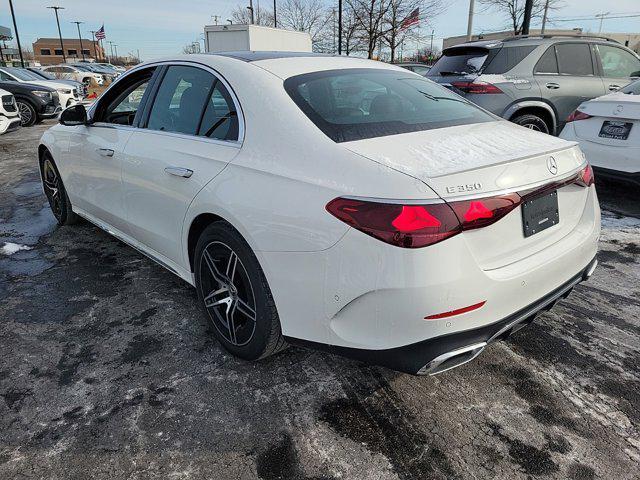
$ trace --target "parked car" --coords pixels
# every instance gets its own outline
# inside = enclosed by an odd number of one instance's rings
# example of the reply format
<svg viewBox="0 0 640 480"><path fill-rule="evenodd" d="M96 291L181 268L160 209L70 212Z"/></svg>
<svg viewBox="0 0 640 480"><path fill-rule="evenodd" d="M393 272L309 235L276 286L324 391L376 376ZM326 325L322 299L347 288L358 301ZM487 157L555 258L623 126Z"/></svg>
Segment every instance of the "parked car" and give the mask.
<svg viewBox="0 0 640 480"><path fill-rule="evenodd" d="M62 109L59 104L58 94L55 89L41 85L17 82L9 81L11 82L0 82L0 89L8 91L14 95L21 121L21 126L28 127L44 119L53 118L60 113Z"/></svg>
<svg viewBox="0 0 640 480"><path fill-rule="evenodd" d="M100 86L104 84L104 79L102 75L85 69L81 69L71 65L66 64L62 65L41 67L43 71L48 72L61 79L68 79L78 81L88 86L93 82L94 83Z"/></svg>
<svg viewBox="0 0 640 480"><path fill-rule="evenodd" d="M122 66L118 66L110 64L110 63L97 62L94 64L99 65L112 69L120 73L124 73L126 70L126 68Z"/></svg>
<svg viewBox="0 0 640 480"><path fill-rule="evenodd" d="M38 151L45 192L57 221L64 226L84 217L142 252L196 288L199 301L217 339L230 353L249 360L264 358L291 343L313 346L410 373L435 374L470 361L488 345L527 324L594 271L601 218L591 168L577 145L503 121L445 88L398 67L364 59L285 52L240 52L223 54L187 55L140 65L120 77L87 111L81 104L64 111L59 122L43 135Z"/></svg>
<svg viewBox="0 0 640 480"><path fill-rule="evenodd" d="M63 79L57 79L55 76L36 67L27 67L27 70L44 80L53 80L62 83L67 84L77 89L80 99L82 99L86 97L88 93L87 90L87 86L81 82L73 80Z"/></svg>
<svg viewBox="0 0 640 480"><path fill-rule="evenodd" d="M21 122L14 96L6 90L0 89L0 135L6 133L16 130L21 127Z"/></svg>
<svg viewBox="0 0 640 480"><path fill-rule="evenodd" d="M424 64L420 63L401 62L396 64L398 66L414 72L424 76L430 71L430 67Z"/></svg>
<svg viewBox="0 0 640 480"><path fill-rule="evenodd" d="M0 67L0 81L14 81L33 84L37 85L41 85L53 88L57 91L60 104L63 108L70 106L80 101L80 94L77 88L62 82L43 79L34 73L26 69L11 67Z"/></svg>
<svg viewBox="0 0 640 480"><path fill-rule="evenodd" d="M442 56L427 73L428 78L444 85L484 108L497 115L534 130L553 134L560 133L568 116L584 101L618 89L640 75L640 59L634 52L615 41L599 37L575 36L523 36L510 38L500 41L482 41L466 43L445 49Z"/></svg>
<svg viewBox="0 0 640 480"><path fill-rule="evenodd" d="M560 136L568 140L577 141L598 175L640 185L640 80L632 83L619 91L582 103L570 117Z"/></svg>
<svg viewBox="0 0 640 480"><path fill-rule="evenodd" d="M73 64L73 66L81 70L86 71L92 72L96 74L102 75L104 82L111 83L119 76L119 72L114 71L93 63L86 62L82 63Z"/></svg>

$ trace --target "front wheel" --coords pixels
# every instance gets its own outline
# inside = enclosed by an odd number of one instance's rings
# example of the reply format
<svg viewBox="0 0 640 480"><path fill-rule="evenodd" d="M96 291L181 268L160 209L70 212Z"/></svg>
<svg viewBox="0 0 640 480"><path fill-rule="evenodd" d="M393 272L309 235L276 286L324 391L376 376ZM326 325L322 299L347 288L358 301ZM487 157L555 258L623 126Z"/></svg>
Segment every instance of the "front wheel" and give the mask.
<svg viewBox="0 0 640 480"><path fill-rule="evenodd" d="M25 127L29 127L35 124L38 119L36 110L33 105L29 102L21 99L16 99L16 103L21 121L21 126Z"/></svg>
<svg viewBox="0 0 640 480"><path fill-rule="evenodd" d="M63 183L58 170L49 152L45 152L42 156L41 161L41 175L45 194L49 203L52 212L57 221L61 225L70 225L79 222L79 217L74 213Z"/></svg>
<svg viewBox="0 0 640 480"><path fill-rule="evenodd" d="M247 243L231 226L223 222L216 222L207 227L200 237L196 246L194 266L196 285L199 302L213 328L213 333L227 351L245 360L257 360L271 355L285 348L275 303L263 272L256 257Z"/></svg>

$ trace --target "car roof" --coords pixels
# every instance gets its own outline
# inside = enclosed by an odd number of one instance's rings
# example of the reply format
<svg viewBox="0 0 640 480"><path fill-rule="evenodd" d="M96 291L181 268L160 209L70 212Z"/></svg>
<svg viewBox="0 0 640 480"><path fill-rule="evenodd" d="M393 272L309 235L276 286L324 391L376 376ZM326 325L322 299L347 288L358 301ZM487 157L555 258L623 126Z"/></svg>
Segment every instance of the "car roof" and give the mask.
<svg viewBox="0 0 640 480"><path fill-rule="evenodd" d="M621 45L617 41L606 37L583 35L527 35L523 36L513 36L502 39L470 41L445 48L443 51L446 51L461 48L490 48L499 47L507 45L548 45L561 42L578 42L601 43L611 43Z"/></svg>

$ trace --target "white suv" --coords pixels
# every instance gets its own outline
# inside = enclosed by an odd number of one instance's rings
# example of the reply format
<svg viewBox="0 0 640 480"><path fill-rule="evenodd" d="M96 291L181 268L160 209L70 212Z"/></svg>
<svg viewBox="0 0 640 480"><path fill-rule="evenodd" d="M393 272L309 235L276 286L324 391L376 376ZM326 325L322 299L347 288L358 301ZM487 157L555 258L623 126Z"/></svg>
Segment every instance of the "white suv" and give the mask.
<svg viewBox="0 0 640 480"><path fill-rule="evenodd" d="M0 89L0 135L20 128L21 122L17 106L13 95L5 90Z"/></svg>
<svg viewBox="0 0 640 480"><path fill-rule="evenodd" d="M61 79L69 79L81 82L88 86L93 82L100 86L104 84L104 79L102 75L94 72L85 71L71 65L58 65L56 66L51 66L43 67L42 70L50 73Z"/></svg>

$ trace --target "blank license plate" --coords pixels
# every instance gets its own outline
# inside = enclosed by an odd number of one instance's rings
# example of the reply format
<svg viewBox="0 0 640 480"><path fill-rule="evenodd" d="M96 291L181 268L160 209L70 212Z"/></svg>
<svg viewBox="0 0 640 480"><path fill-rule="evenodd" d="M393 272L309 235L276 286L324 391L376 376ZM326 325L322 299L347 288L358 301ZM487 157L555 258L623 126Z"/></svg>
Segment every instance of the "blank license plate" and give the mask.
<svg viewBox="0 0 640 480"><path fill-rule="evenodd" d="M524 236L528 237L559 223L559 212L557 195L557 191L553 191L547 195L533 199L522 204L522 215Z"/></svg>
<svg viewBox="0 0 640 480"><path fill-rule="evenodd" d="M633 124L632 122L614 121L604 121L599 133L599 137L604 138L620 140L627 140L631 129Z"/></svg>

